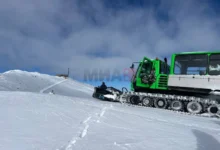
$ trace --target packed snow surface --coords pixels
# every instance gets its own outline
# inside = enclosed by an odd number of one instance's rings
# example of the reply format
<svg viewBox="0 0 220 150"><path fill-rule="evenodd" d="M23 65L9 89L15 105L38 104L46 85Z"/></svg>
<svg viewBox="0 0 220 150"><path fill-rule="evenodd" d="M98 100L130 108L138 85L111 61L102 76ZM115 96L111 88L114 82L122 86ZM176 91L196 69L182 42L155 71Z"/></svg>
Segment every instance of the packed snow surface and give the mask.
<svg viewBox="0 0 220 150"><path fill-rule="evenodd" d="M49 76L51 75L42 74L35 72L29 72L18 70L11 70L13 71L9 71L2 74L0 74L0 91L22 91L26 92L45 93L49 93L53 91L56 94L67 96L71 96L83 98L90 98L93 91L93 87L89 85L78 82L71 79L64 79L63 77Z"/></svg>
<svg viewBox="0 0 220 150"><path fill-rule="evenodd" d="M73 80L36 73L30 73L16 70L7 72L0 75L0 125L1 129L0 142L0 149L9 150L149 150L157 150L161 149L166 150L220 150L220 120L218 119L186 115L164 110L158 109L129 106L124 104L101 101L90 97L93 91L93 87Z"/></svg>

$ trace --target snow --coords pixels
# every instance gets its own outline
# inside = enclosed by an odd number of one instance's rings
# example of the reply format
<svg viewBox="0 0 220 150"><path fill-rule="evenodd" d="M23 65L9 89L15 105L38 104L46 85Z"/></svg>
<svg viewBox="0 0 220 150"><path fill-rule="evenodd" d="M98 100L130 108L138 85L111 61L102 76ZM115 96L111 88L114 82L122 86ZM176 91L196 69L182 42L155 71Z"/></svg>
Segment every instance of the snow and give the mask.
<svg viewBox="0 0 220 150"><path fill-rule="evenodd" d="M220 92L216 91L212 91L212 92L209 93L215 95L220 95Z"/></svg>
<svg viewBox="0 0 220 150"><path fill-rule="evenodd" d="M210 65L209 68L210 71L220 71L220 65L218 63L216 67Z"/></svg>
<svg viewBox="0 0 220 150"><path fill-rule="evenodd" d="M35 72L29 72L18 70L11 70L13 71L9 71L2 74L0 74L0 91L23 91L27 92L44 93L51 93L53 89L55 94L57 94L67 96L72 96L79 97L90 98L93 91L93 87L90 85L80 83L71 79L64 79L63 77L49 76L51 75L42 74Z"/></svg>
<svg viewBox="0 0 220 150"><path fill-rule="evenodd" d="M10 71L0 75L0 85L1 89L0 94L0 125L1 129L0 142L0 149L9 150L94 150L147 150L145 149L154 150L162 149L165 150L219 150L220 146L220 120L215 118L210 118L186 115L159 109L129 106L124 104L103 101L92 98L93 86L80 83L71 79L67 79L34 73L19 71ZM48 94L53 90L55 94Z"/></svg>
<svg viewBox="0 0 220 150"><path fill-rule="evenodd" d="M116 99L116 95L115 95L108 94L104 95L104 97L112 99Z"/></svg>

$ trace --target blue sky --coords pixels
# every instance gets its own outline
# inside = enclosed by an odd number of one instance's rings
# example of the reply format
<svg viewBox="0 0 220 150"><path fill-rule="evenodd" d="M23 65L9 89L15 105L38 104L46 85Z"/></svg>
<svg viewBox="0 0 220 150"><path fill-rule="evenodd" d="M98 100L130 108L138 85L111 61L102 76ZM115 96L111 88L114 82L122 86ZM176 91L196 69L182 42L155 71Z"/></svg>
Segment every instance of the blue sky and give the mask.
<svg viewBox="0 0 220 150"><path fill-rule="evenodd" d="M114 74L114 70L118 70L122 75L124 69L129 67L133 61L139 61L143 56L147 56L151 58L159 57L160 58L167 57L169 58L171 54L186 51L208 51L220 49L220 29L219 8L220 4L217 0L213 1L205 0L141 0L46 0L8 0L0 2L0 72L17 69L47 73L52 75L67 72L67 68L70 68L72 78L82 81L86 71L103 70L109 70L110 74ZM120 82L115 80L114 82L109 82L108 86L129 86L129 82ZM100 82L92 82L92 84L99 84Z"/></svg>

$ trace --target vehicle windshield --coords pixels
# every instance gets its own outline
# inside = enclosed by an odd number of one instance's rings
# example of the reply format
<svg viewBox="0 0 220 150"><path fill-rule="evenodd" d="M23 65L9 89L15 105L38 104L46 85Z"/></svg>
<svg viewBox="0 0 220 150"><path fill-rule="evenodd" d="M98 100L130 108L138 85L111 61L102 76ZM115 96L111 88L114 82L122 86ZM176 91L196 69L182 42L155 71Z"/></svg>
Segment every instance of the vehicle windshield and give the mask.
<svg viewBox="0 0 220 150"><path fill-rule="evenodd" d="M212 75L220 75L220 54L212 54L210 57L209 70L209 74Z"/></svg>
<svg viewBox="0 0 220 150"><path fill-rule="evenodd" d="M197 55L189 54L187 55L177 55L175 59L174 75L175 74L200 74L205 75L207 73L208 59L208 55L204 54Z"/></svg>

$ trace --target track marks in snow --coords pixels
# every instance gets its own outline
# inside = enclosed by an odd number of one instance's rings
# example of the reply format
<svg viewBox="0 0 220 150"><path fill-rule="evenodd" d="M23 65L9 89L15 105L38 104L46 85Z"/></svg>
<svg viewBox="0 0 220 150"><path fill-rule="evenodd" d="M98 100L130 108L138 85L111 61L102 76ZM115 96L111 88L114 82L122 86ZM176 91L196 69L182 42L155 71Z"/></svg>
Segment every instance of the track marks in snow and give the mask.
<svg viewBox="0 0 220 150"><path fill-rule="evenodd" d="M89 128L89 121L90 121L92 117L90 115L89 117L85 119L82 123L84 127L83 128L80 132L78 136L74 137L73 138L66 147L65 150L72 150L72 148L76 143L77 141L83 138L87 135L87 132Z"/></svg>
<svg viewBox="0 0 220 150"><path fill-rule="evenodd" d="M87 124L80 135L80 138L82 138L86 136L88 128L89 128L89 124L88 126Z"/></svg>
<svg viewBox="0 0 220 150"><path fill-rule="evenodd" d="M114 142L114 145L119 147L123 149L124 150L128 150L128 148L122 145L117 143L118 142ZM130 144L125 144L127 146Z"/></svg>
<svg viewBox="0 0 220 150"><path fill-rule="evenodd" d="M101 111L97 113L97 112L92 115L91 115L88 117L83 121L82 120L80 127L81 125L82 129L79 133L78 136L72 138L72 139L69 143L65 148L65 150L72 150L74 145L76 144L78 140L81 140L87 135L91 122L94 122L99 123L101 119L104 115L107 109L112 107L112 105L108 106L110 107L105 107L101 109Z"/></svg>
<svg viewBox="0 0 220 150"><path fill-rule="evenodd" d="M107 107L104 107L98 115L99 117L96 121L97 123L101 123L100 122L101 117L103 117L106 111Z"/></svg>
<svg viewBox="0 0 220 150"><path fill-rule="evenodd" d="M91 116L89 117L83 121L83 124L87 123L91 118Z"/></svg>
<svg viewBox="0 0 220 150"><path fill-rule="evenodd" d="M66 79L61 81L60 81L56 83L46 87L41 90L40 89L40 93L43 93L47 90L51 88L64 82L68 80Z"/></svg>
<svg viewBox="0 0 220 150"><path fill-rule="evenodd" d="M106 110L106 107L105 107L100 111L102 112L98 115L101 117L103 116Z"/></svg>
<svg viewBox="0 0 220 150"><path fill-rule="evenodd" d="M69 143L65 149L66 150L71 150L73 145L75 144L77 139L72 140L70 143Z"/></svg>

